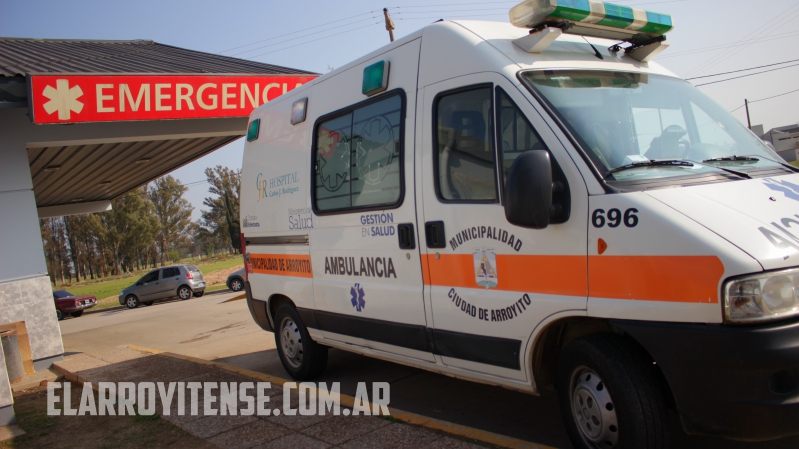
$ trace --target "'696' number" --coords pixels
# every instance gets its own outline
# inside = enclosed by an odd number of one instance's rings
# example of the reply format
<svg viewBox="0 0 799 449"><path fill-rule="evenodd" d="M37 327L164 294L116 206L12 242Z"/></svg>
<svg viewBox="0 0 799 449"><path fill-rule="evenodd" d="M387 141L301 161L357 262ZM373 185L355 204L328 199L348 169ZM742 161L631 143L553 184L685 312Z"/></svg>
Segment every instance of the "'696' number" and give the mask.
<svg viewBox="0 0 799 449"><path fill-rule="evenodd" d="M609 227L614 228L618 227L623 222L626 227L636 227L639 221L637 214L638 210L635 208L629 208L623 213L618 209L615 208L608 210L605 216L605 209L597 209L593 212L592 219L592 223L594 227L599 228L605 227L606 222Z"/></svg>

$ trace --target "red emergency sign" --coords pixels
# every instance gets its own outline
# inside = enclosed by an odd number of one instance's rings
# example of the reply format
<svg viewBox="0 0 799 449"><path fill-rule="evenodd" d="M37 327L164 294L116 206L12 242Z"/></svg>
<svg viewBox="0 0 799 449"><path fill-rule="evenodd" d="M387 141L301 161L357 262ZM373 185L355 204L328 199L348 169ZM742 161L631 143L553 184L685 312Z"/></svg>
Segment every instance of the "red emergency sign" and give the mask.
<svg viewBox="0 0 799 449"><path fill-rule="evenodd" d="M262 76L228 75L34 75L29 78L32 97L33 123L40 124L121 121L234 117L248 116L253 109L316 78L314 75L278 75Z"/></svg>

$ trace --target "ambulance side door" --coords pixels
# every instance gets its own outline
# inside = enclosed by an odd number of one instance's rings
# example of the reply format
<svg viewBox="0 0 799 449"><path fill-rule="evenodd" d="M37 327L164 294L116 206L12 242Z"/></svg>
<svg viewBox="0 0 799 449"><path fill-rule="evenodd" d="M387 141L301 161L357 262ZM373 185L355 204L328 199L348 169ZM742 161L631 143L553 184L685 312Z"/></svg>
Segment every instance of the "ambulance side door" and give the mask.
<svg viewBox="0 0 799 449"><path fill-rule="evenodd" d="M430 362L434 361L427 342L422 275L416 216L413 164L415 135L414 114L416 107L416 77L420 39L408 43L315 86L320 95L313 100L325 113L315 121L312 160L313 167L312 204L315 216L310 235L310 249L314 272L315 322L310 326L322 331L325 339ZM389 61L391 70L386 91L368 98L361 93L363 69L379 60Z"/></svg>
<svg viewBox="0 0 799 449"><path fill-rule="evenodd" d="M565 310L585 310L587 298L587 265L586 252L587 194L584 182L562 145L518 88L500 74L482 73L451 79L425 87L421 144L421 188L423 195L419 214L424 233L422 254L428 303L431 313L435 350L445 365L526 381L531 363L527 345L533 330L546 317ZM539 230L514 226L506 220L501 198L505 176L516 157L530 149L548 150L559 176L570 190L569 218Z"/></svg>

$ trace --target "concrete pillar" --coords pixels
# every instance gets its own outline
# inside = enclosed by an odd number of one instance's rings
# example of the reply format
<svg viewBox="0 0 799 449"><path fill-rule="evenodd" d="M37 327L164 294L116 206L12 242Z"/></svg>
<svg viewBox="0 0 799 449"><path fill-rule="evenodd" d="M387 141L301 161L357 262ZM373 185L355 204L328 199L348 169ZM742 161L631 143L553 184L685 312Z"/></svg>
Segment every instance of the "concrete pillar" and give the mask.
<svg viewBox="0 0 799 449"><path fill-rule="evenodd" d="M15 120L9 120L11 114L20 112L12 109L0 109L0 324L23 321L27 327L35 369L44 369L63 357L63 347L43 251L41 234L27 154L24 130L14 126ZM0 365L0 426L7 424L13 419L13 402L4 361Z"/></svg>

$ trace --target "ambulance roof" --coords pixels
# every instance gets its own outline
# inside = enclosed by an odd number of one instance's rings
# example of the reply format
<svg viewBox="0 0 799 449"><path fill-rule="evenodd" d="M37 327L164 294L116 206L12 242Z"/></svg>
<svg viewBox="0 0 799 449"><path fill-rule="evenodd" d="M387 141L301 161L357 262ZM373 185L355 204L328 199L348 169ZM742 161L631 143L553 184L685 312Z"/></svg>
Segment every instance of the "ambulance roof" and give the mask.
<svg viewBox="0 0 799 449"><path fill-rule="evenodd" d="M473 60L475 67L483 65L474 58L479 58L481 52L492 51L501 53L520 69L577 68L634 71L677 76L655 62L642 63L620 52L615 55L609 52L607 48L619 42L614 40L563 34L541 54L527 53L515 45L512 41L528 34L530 30L516 27L507 22L477 21L459 21L436 22L378 49L316 79L313 84L320 83L389 51L421 37L439 40L461 40L470 42L476 53L472 55L458 55ZM603 55L603 61L597 58L589 42ZM475 44L475 40L489 44L491 50Z"/></svg>

